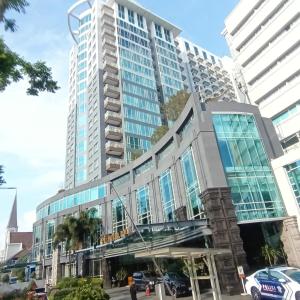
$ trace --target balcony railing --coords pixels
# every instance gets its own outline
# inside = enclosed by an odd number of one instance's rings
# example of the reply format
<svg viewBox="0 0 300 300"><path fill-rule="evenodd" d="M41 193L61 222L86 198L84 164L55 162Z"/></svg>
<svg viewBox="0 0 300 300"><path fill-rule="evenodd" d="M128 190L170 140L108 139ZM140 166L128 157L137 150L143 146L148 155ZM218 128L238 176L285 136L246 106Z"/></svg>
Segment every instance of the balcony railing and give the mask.
<svg viewBox="0 0 300 300"><path fill-rule="evenodd" d="M121 168L125 165L124 160L120 159L112 158L108 158L106 161L106 170L109 171L115 171Z"/></svg>
<svg viewBox="0 0 300 300"><path fill-rule="evenodd" d="M122 133L122 129L118 127L108 125L105 129L105 137L110 140L116 141L120 141L121 140L123 135Z"/></svg>
<svg viewBox="0 0 300 300"><path fill-rule="evenodd" d="M121 108L121 104L119 100L110 98L111 97L106 97L104 101L104 105L105 109L110 110L108 111L119 112Z"/></svg>
<svg viewBox="0 0 300 300"><path fill-rule="evenodd" d="M111 86L113 85L106 84L104 88L104 94L106 97L110 97L115 99L119 99L120 95L120 92L119 87Z"/></svg>
<svg viewBox="0 0 300 300"><path fill-rule="evenodd" d="M105 120L106 124L117 126L118 126L122 123L122 119L120 114L115 112L107 111L105 114Z"/></svg>
<svg viewBox="0 0 300 300"><path fill-rule="evenodd" d="M115 155L119 156L123 154L124 152L124 147L123 143L117 142L108 141L105 145L106 153L110 155Z"/></svg>

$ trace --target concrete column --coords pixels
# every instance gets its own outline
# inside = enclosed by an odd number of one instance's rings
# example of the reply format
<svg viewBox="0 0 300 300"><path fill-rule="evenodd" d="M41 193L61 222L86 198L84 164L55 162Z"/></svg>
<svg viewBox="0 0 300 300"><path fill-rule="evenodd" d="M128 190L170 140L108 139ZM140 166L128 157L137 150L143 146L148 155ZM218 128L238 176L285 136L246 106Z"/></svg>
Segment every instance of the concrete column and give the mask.
<svg viewBox="0 0 300 300"><path fill-rule="evenodd" d="M284 246L284 250L287 256L288 262L290 266L296 267L300 268L300 233L298 228L297 219L296 217L289 217L283 221L283 225L281 237Z"/></svg>
<svg viewBox="0 0 300 300"><path fill-rule="evenodd" d="M240 232L235 214L234 208L232 203L230 189L226 187L222 188L214 188L205 190L201 195L201 196L209 222L209 225L212 230L212 237L214 248L226 248L231 250L232 254L221 255L216 257L216 267L218 271L220 287L223 294L224 293L231 294L240 292L240 284L237 272L237 266L240 265L247 269L246 255L243 248L243 243L240 236Z"/></svg>

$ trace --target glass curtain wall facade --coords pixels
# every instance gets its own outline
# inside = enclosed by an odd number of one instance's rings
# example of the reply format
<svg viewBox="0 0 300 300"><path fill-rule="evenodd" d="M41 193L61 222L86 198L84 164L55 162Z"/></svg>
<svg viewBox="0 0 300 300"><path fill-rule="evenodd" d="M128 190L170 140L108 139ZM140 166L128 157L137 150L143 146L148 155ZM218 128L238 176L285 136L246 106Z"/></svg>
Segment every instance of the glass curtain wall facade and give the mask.
<svg viewBox="0 0 300 300"><path fill-rule="evenodd" d="M290 184L294 192L294 194L300 208L300 160L299 160L285 167L286 171L287 172Z"/></svg>
<svg viewBox="0 0 300 300"><path fill-rule="evenodd" d="M173 37L170 31L164 28L158 24L154 24L155 28L155 36L153 39L154 48L156 53L157 63L157 68L160 75L161 94L163 102L167 102L170 97L174 95L179 91L184 89L180 68L180 64L178 62L178 58L174 42Z"/></svg>
<svg viewBox="0 0 300 300"><path fill-rule="evenodd" d="M55 230L55 222L52 220L51 220L46 223L46 244L45 255L46 257L50 257L52 254L53 245L52 241Z"/></svg>
<svg viewBox="0 0 300 300"><path fill-rule="evenodd" d="M213 122L223 166L227 177L228 184L231 188L232 198L236 213L239 222L280 217L285 216L285 211L272 170L256 125L255 119L252 114L216 114L213 114Z"/></svg>
<svg viewBox="0 0 300 300"><path fill-rule="evenodd" d="M125 197L122 197L122 201L118 198L114 199L112 202L112 229L113 233L115 233L123 231L127 228L127 222L125 210L123 206L123 203L125 203L126 200Z"/></svg>
<svg viewBox="0 0 300 300"><path fill-rule="evenodd" d="M151 216L150 203L149 190L149 186L145 186L140 188L136 191L137 212L137 216L138 224L150 224L151 222Z"/></svg>
<svg viewBox="0 0 300 300"><path fill-rule="evenodd" d="M91 27L91 14L87 14L83 16L79 22L78 46L77 61L77 83L76 90L77 88L76 97L76 140L76 149L75 156L76 154L75 165L76 163L75 171L75 184L78 185L84 182L86 182L87 178L87 133L86 135L88 125L87 122L87 81L88 65L87 67L88 52L88 48L87 44L88 34Z"/></svg>
<svg viewBox="0 0 300 300"><path fill-rule="evenodd" d="M201 192L200 189L194 161L193 153L192 148L190 148L184 152L181 158L181 162L183 173L185 187L187 199L189 217L192 219L202 219L206 218L203 205L199 196Z"/></svg>
<svg viewBox="0 0 300 300"><path fill-rule="evenodd" d="M126 156L125 159L130 162L137 151L146 152L151 146L150 138L156 127L161 125L161 120L158 96L151 50L149 35L145 18L133 11L119 4L117 18L119 57L121 73L124 122Z"/></svg>
<svg viewBox="0 0 300 300"><path fill-rule="evenodd" d="M175 221L175 210L174 195L172 181L171 171L168 169L162 173L159 179L160 190L161 194L163 210L163 213L164 221L167 222Z"/></svg>

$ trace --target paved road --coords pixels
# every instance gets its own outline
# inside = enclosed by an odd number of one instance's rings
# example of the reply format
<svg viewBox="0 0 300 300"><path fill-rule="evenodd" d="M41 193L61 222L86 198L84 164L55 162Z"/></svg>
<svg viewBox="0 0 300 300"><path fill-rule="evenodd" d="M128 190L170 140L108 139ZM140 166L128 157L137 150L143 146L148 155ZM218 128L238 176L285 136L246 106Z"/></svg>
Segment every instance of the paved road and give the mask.
<svg viewBox="0 0 300 300"><path fill-rule="evenodd" d="M131 300L128 287L124 287L126 288L116 288L108 290L107 291L111 298L111 300ZM229 296L223 295L221 300L250 300L251 298L247 296L243 296L237 295L239 296ZM153 293L150 297L145 296L145 292L139 292L137 295L137 299L140 300L157 300L157 299ZM211 294L207 293L202 296L202 300L212 300L213 298ZM186 297L182 298L178 298L184 300L192 300L192 297ZM171 297L167 297L167 300L171 300Z"/></svg>

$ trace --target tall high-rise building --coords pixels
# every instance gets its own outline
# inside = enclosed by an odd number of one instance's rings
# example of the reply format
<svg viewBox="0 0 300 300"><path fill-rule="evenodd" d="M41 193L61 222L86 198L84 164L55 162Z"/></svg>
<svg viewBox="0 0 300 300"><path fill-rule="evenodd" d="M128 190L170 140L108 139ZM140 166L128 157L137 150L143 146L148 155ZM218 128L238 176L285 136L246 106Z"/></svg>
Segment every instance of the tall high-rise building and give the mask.
<svg viewBox="0 0 300 300"><path fill-rule="evenodd" d="M258 105L263 116L272 119L285 154L272 162L275 174L288 210L290 215L297 215L300 222L300 4L299 0L241 0L228 17L225 22L224 34L234 59L241 71L245 85L245 92L252 104Z"/></svg>
<svg viewBox="0 0 300 300"><path fill-rule="evenodd" d="M75 43L70 54L70 89L65 184L66 189L100 178L120 168L151 148L150 139L155 129L162 124L160 105L180 90L199 91L203 97L213 97L221 95L225 99L235 100L235 93L229 74L224 68L220 59L208 51L179 37L180 29L131 0L88 0L76 2L68 12L70 31ZM189 42L191 49L185 48Z"/></svg>
<svg viewBox="0 0 300 300"><path fill-rule="evenodd" d="M178 28L132 1L127 0L105 1L87 1L77 1L69 11L69 19L70 29L75 42L71 52L70 73L70 89L66 169L66 189L101 177L120 168L127 162L149 149L151 145L150 139L156 127L161 126L160 102L164 102L178 91L183 89L183 85L174 40L180 32Z"/></svg>

